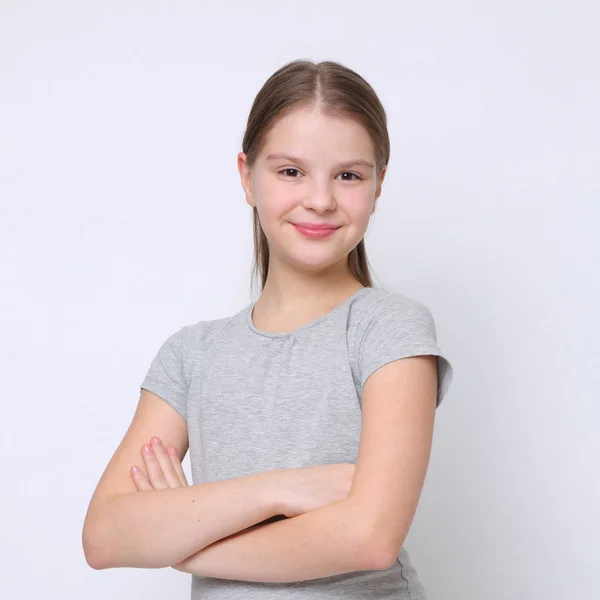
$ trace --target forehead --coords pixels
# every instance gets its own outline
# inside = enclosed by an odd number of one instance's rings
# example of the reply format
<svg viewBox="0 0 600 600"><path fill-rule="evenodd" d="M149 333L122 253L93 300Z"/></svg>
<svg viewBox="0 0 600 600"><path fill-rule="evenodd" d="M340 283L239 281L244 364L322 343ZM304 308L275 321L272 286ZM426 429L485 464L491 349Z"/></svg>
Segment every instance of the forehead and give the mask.
<svg viewBox="0 0 600 600"><path fill-rule="evenodd" d="M365 158L373 158L374 152L372 141L366 129L358 122L347 117L327 115L317 108L297 109L281 118L272 126L265 139L262 155L279 152L287 152L307 158L313 157L315 154L340 156L346 154L358 155Z"/></svg>

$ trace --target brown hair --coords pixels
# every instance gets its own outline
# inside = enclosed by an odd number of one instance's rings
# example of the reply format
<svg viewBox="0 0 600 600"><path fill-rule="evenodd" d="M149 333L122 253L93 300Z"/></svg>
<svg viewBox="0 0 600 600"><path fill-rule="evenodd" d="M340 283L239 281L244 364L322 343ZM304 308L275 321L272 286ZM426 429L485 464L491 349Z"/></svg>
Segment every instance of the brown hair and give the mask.
<svg viewBox="0 0 600 600"><path fill-rule="evenodd" d="M268 132L277 121L301 106L317 104L327 115L349 117L363 125L371 137L375 150L377 175L388 164L390 153L390 144L385 110L370 84L354 71L337 62L329 61L315 62L308 60L294 60L281 67L269 77L258 93L251 108L242 142L242 151L247 154L247 165L252 167ZM262 291L267 280L269 259L268 241L260 223L257 208L253 207L254 255L252 270L252 281L260 276ZM363 238L347 257L350 273L365 287L373 287L372 279Z"/></svg>

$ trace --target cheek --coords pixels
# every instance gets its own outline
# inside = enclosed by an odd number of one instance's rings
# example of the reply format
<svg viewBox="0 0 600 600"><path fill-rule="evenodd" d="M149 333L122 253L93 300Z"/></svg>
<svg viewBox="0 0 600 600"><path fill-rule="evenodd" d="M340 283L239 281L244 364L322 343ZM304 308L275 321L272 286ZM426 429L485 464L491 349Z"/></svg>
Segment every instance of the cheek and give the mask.
<svg viewBox="0 0 600 600"><path fill-rule="evenodd" d="M355 190L349 190L347 194L344 195L343 209L354 224L359 225L363 223L366 224L368 222L374 201L374 192L357 189Z"/></svg>
<svg viewBox="0 0 600 600"><path fill-rule="evenodd" d="M262 218L266 221L271 221L279 219L283 217L289 213L297 203L297 193L294 193L293 186L282 184L276 181L263 183L257 191L257 204Z"/></svg>

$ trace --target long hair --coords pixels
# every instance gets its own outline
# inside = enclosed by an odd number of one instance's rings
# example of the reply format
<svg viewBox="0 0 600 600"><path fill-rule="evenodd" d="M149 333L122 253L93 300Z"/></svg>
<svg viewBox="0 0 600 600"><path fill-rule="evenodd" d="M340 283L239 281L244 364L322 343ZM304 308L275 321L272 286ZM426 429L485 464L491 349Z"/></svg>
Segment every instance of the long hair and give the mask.
<svg viewBox="0 0 600 600"><path fill-rule="evenodd" d="M318 105L325 114L351 118L363 126L371 138L375 149L377 174L388 164L390 153L390 144L385 110L371 85L357 73L342 64L332 61L315 62L303 59L290 62L280 68L267 79L255 98L251 108L242 142L242 151L247 154L247 163L249 167L253 166L267 134L277 121L299 107ZM253 211L254 252L251 283L260 278L260 291L264 289L268 274L269 258L268 240L262 228L256 206ZM372 277L363 239L348 255L348 265L351 273L364 287L373 287Z"/></svg>

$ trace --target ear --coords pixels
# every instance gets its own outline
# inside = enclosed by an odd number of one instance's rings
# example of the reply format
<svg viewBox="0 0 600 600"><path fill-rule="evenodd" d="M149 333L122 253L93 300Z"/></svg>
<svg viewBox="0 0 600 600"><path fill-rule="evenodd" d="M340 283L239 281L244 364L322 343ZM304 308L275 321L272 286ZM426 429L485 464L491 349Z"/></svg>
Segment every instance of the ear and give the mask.
<svg viewBox="0 0 600 600"><path fill-rule="evenodd" d="M245 152L240 152L237 156L237 161L238 169L240 176L242 186L244 189L246 197L246 201L250 206L254 207L255 205L251 185L250 172L250 168L247 163L247 156Z"/></svg>
<svg viewBox="0 0 600 600"><path fill-rule="evenodd" d="M382 168L379 176L376 187L375 199L374 200L373 209L371 213L372 214L375 212L377 201L382 191L382 186L385 176L387 169L387 165Z"/></svg>

